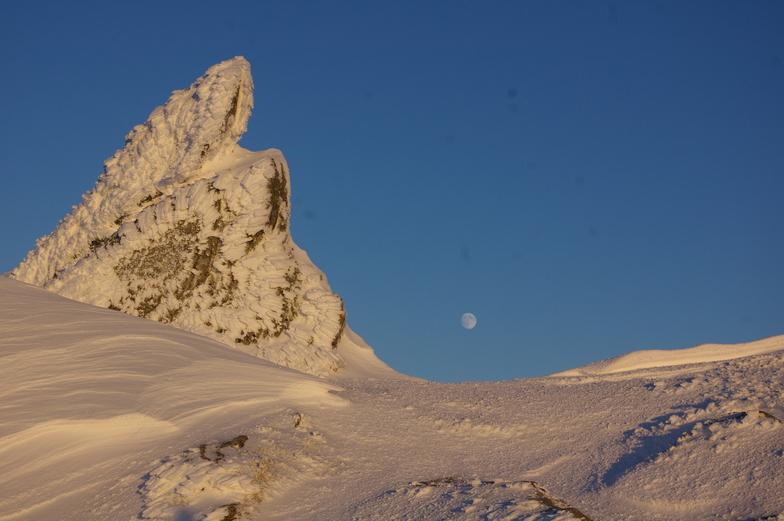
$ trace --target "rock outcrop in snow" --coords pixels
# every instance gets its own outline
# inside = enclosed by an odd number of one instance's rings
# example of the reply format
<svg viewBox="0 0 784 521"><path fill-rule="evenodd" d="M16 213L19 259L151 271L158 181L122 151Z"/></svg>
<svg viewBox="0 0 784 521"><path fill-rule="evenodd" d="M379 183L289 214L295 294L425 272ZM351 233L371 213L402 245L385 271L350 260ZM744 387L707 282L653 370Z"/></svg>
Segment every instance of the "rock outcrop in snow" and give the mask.
<svg viewBox="0 0 784 521"><path fill-rule="evenodd" d="M290 204L289 169L278 149L252 153L236 145L247 126L253 103L250 66L244 58L236 57L212 67L188 89L175 91L164 106L156 108L145 123L134 128L126 138L126 145L107 161L95 186L51 234L40 239L27 257L12 273L13 277L76 300L163 322L203 335L277 363L316 375L338 371L346 365L338 347L344 332L346 315L341 298L331 291L323 274L291 240L289 228Z"/></svg>

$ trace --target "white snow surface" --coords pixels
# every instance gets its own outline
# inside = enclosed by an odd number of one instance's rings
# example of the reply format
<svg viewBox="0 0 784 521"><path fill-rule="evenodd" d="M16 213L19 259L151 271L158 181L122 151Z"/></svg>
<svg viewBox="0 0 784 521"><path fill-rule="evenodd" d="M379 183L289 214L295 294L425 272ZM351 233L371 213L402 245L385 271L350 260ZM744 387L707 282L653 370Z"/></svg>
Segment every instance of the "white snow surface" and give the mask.
<svg viewBox="0 0 784 521"><path fill-rule="evenodd" d="M775 350L728 360L701 359L699 363L587 376L555 376L500 382L432 383L381 370L371 376L353 377L344 373L321 378L276 365L203 337L170 326L70 300L5 276L0 281L0 521L151 520L499 520L739 520L784 519L784 401L784 351Z"/></svg>
<svg viewBox="0 0 784 521"><path fill-rule="evenodd" d="M728 360L760 354L765 354L784 350L784 334L757 341L737 344L704 344L690 348L675 350L644 350L632 352L577 368L557 373L551 376L584 376L616 373L651 368L655 368L689 364Z"/></svg>

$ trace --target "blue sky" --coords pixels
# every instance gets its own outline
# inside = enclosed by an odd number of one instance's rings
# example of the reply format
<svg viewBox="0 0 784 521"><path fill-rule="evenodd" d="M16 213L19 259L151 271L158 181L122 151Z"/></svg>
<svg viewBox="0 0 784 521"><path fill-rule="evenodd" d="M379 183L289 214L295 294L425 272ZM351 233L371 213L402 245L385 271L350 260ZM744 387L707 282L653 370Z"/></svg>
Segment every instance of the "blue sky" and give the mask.
<svg viewBox="0 0 784 521"><path fill-rule="evenodd" d="M291 167L293 198L292 237L327 275L333 289L345 299L350 324L388 364L405 373L439 381L493 380L544 375L635 350L686 348L702 343L740 343L784 332L784 2L533 2L272 2L231 0L224 2L18 2L6 5L0 23L3 80L0 84L0 220L0 272L10 271L94 184L105 160L123 145L123 137L176 89L185 88L211 65L240 54L250 60L256 85L254 114L241 145L252 150L281 148ZM472 311L479 321L472 331L461 328L460 316Z"/></svg>

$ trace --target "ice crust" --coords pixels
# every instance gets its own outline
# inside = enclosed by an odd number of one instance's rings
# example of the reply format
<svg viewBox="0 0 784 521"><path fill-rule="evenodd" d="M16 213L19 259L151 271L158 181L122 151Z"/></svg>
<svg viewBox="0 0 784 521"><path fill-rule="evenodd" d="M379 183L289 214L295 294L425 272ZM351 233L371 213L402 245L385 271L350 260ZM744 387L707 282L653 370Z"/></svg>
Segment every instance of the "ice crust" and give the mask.
<svg viewBox="0 0 784 521"><path fill-rule="evenodd" d="M144 124L136 126L126 138L126 146L107 160L95 186L49 236L41 238L27 257L12 273L13 277L76 300L163 322L212 338L275 363L314 374L338 372L347 365L338 348L344 335L346 314L341 298L331 291L324 275L291 240L289 226L290 206L289 169L281 152L274 149L253 153L236 145L246 129L253 104L253 85L248 62L240 56L213 66L187 89L175 91L165 105L154 110Z"/></svg>

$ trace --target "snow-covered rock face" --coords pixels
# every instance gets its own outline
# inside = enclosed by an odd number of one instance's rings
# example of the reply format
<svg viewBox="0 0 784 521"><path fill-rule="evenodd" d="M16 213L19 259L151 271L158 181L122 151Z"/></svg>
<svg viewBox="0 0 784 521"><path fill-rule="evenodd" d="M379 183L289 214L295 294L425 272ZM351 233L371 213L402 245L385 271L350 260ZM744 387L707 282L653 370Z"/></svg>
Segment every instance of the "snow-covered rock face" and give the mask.
<svg viewBox="0 0 784 521"><path fill-rule="evenodd" d="M253 102L250 66L244 58L238 57L213 66L187 90L175 91L164 106L156 108L145 123L134 128L126 139L126 146L105 162L104 171L94 187L50 235L42 238L11 276L70 298L156 320L204 335L276 363L317 375L339 371L345 364L337 348L346 324L342 299L331 291L324 276L291 240L289 229L290 202L288 166L280 151L248 152L236 144L246 129Z"/></svg>

